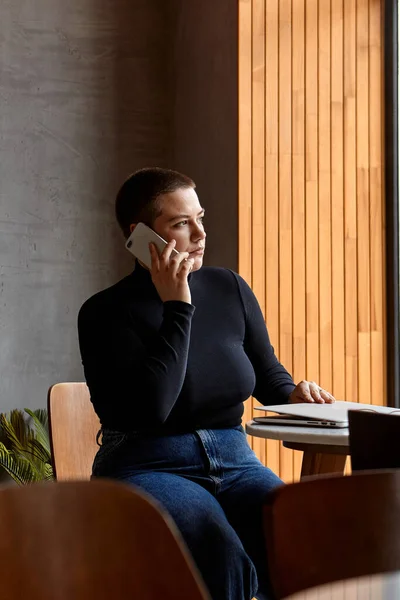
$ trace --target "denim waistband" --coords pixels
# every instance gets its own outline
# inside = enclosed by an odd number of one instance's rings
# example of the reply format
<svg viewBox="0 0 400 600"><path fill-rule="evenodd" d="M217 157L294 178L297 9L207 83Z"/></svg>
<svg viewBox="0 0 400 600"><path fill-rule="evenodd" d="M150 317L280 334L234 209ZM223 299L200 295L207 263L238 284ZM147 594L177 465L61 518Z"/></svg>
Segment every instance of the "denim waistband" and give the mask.
<svg viewBox="0 0 400 600"><path fill-rule="evenodd" d="M187 433L165 436L155 435L151 436L133 432L127 433L103 428L99 434L103 436L95 459L94 472L112 473L124 468L157 470L162 469L189 469L193 466L208 463L217 470L217 464L224 462L239 461L246 455L252 452L247 442L246 435L242 426L237 426L227 429L202 429Z"/></svg>
<svg viewBox="0 0 400 600"><path fill-rule="evenodd" d="M109 443L113 443L123 438L124 440L146 438L144 439L154 438L152 439L163 438L169 438L179 436L192 435L193 433L213 431L223 431L236 430L245 433L245 431L242 425L237 425L226 430L224 429L218 429L214 430L210 429L201 429L191 432L162 435L158 434L147 434L143 432L137 431L122 432L118 430L114 430L109 428L101 427L97 433L96 438L96 443L100 447ZM99 442L101 437L101 443Z"/></svg>

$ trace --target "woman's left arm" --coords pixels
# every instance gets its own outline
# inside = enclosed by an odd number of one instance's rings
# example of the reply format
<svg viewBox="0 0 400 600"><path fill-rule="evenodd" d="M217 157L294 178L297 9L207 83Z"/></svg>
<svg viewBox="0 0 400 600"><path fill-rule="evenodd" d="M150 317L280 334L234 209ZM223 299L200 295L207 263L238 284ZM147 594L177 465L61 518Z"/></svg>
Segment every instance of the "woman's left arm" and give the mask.
<svg viewBox="0 0 400 600"><path fill-rule="evenodd" d="M236 275L245 313L246 325L246 330L244 342L244 349L252 364L256 375L256 384L252 395L260 402L265 405L282 404L290 402L306 402L327 403L334 402L333 396L321 388L314 382L302 381L296 385L288 372L276 357L259 304L252 290L240 276Z"/></svg>

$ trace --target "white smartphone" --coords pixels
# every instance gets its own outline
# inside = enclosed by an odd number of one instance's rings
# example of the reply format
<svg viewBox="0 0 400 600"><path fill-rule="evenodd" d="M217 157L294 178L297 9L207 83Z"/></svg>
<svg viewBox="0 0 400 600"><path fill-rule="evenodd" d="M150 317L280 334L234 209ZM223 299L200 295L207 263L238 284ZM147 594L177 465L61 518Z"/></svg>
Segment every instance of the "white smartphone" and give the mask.
<svg viewBox="0 0 400 600"><path fill-rule="evenodd" d="M147 267L151 269L151 256L149 247L149 243L153 242L156 246L160 254L162 252L167 244L166 240L165 240L150 228L146 225L140 222L137 225L127 240L125 244L126 249L131 253ZM178 253L174 248L171 255Z"/></svg>

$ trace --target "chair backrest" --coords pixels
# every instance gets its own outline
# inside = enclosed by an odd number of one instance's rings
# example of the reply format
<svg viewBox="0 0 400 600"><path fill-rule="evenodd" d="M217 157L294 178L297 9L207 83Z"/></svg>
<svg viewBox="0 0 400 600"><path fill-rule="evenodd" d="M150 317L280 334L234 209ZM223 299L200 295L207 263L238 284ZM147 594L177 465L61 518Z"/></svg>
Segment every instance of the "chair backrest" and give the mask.
<svg viewBox="0 0 400 600"><path fill-rule="evenodd" d="M352 470L393 469L400 468L400 412L395 415L375 413L366 411L349 411L349 429L350 449Z"/></svg>
<svg viewBox="0 0 400 600"><path fill-rule="evenodd" d="M48 394L48 403L50 436L52 449L53 463L57 480L89 480L94 457L98 449L96 441L96 435L100 428L100 423L91 403L89 391L86 383L78 382L59 383L51 387Z"/></svg>
<svg viewBox="0 0 400 600"><path fill-rule="evenodd" d="M319 478L282 487L271 494L264 508L264 524L271 581L278 599L312 587L344 579L400 569L400 471L381 471L372 473L359 473L345 477Z"/></svg>
<svg viewBox="0 0 400 600"><path fill-rule="evenodd" d="M0 492L0 560L2 568L1 585L1 598L5 600L18 600L28 598L32 600L124 600L128 598L144 600L160 599L165 600L210 600L200 576L172 520L149 497L133 487L110 481L101 480L89 482L38 483L28 486L3 488Z"/></svg>

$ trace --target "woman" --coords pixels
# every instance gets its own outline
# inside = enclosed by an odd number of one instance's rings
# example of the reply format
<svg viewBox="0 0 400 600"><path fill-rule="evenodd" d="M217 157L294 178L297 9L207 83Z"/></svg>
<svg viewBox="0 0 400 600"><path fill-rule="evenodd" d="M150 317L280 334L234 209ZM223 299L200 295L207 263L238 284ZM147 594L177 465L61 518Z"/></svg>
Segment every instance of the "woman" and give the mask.
<svg viewBox="0 0 400 600"><path fill-rule="evenodd" d="M261 512L265 494L282 483L276 475L260 463L248 445L241 423L244 400L253 395L265 405L292 402L333 402L333 397L313 383L303 381L297 386L275 356L257 300L244 280L234 272L220 268L202 267L206 236L203 223L204 214L191 179L174 171L152 168L136 171L123 185L117 196L116 215L126 239L140 221L148 225L169 242L161 255L151 246L152 265L150 271L136 261L134 272L115 285L93 296L82 306L78 321L80 345L85 374L94 406L102 424L102 444L94 462L93 475L116 478L138 486L157 499L172 516L183 536L214 600L237 600L269 597ZM171 259L172 247L180 253Z"/></svg>

